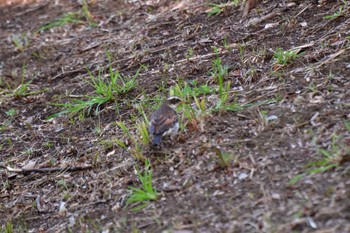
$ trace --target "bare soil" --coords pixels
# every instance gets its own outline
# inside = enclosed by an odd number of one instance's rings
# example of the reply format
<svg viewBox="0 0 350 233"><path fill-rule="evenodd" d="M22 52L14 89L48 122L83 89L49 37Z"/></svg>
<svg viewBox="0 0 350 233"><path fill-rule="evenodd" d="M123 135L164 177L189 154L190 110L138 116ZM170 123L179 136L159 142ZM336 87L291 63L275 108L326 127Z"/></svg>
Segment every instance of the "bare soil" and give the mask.
<svg viewBox="0 0 350 233"><path fill-rule="evenodd" d="M350 114L350 7L348 2L339 0L318 1L286 0L263 1L242 20L242 6L227 5L219 15L208 16L209 5L207 1L124 1L120 0L88 1L89 10L95 23L71 24L43 31L37 30L68 12L78 12L82 7L79 1L62 0L56 1L44 0L17 4L3 5L0 9L0 222L3 231L6 224L12 224L15 232L175 232L179 233L202 232L350 232L350 129L346 127ZM231 81L229 102L249 107L236 111L227 110L213 113L205 118L198 129L187 126L174 141L166 140L159 151L144 147L144 153L152 165L154 184L161 197L140 211L132 211L125 201L130 193L129 186L140 187L134 167L143 168L143 164L117 145L115 139L122 139L122 132L115 123L122 120L129 127L133 127L136 119L143 119L134 105L142 103L148 116L158 103L153 99L168 96L169 88L180 82L216 85L211 75L212 61L218 56L230 72L224 82ZM93 89L86 81L90 79L87 69L96 74L99 70L108 71L107 49L111 55L113 67L125 75L133 75L143 64L135 89L100 107L99 114L64 115L48 120L49 115L65 110L61 105L94 94ZM273 52L279 49L296 51L301 56L284 66L275 65ZM224 168L212 147L233 157ZM13 95L18 87L30 81L26 95ZM321 149L332 155L326 159ZM333 168L322 170L328 164L334 164ZM21 169L34 167L38 170L26 171ZM299 174L300 180L291 182ZM326 165L322 164L317 161L327 161Z"/></svg>

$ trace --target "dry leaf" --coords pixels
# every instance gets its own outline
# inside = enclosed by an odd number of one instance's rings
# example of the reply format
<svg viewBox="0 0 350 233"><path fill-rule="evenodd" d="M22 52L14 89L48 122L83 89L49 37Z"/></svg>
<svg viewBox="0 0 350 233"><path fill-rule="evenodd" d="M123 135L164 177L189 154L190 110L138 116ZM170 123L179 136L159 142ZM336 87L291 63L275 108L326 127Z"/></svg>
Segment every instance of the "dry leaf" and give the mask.
<svg viewBox="0 0 350 233"><path fill-rule="evenodd" d="M34 169L36 164L37 163L33 161L29 161L27 164L22 167L22 169L26 170L30 169Z"/></svg>

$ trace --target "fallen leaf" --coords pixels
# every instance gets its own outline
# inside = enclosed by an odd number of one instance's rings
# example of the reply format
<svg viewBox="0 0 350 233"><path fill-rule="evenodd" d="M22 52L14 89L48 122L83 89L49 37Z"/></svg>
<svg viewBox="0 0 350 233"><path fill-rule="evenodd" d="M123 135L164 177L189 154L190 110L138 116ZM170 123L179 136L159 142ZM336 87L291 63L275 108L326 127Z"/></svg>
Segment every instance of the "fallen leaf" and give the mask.
<svg viewBox="0 0 350 233"><path fill-rule="evenodd" d="M34 169L36 164L37 163L33 161L29 161L27 164L22 167L22 169L26 170L30 169Z"/></svg>

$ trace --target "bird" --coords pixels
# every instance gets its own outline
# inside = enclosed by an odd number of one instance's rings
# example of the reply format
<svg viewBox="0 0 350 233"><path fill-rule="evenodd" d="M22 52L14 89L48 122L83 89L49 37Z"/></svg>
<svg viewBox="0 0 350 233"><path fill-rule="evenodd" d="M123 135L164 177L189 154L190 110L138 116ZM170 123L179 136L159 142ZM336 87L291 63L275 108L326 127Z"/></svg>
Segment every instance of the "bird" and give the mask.
<svg viewBox="0 0 350 233"><path fill-rule="evenodd" d="M242 16L243 18L247 17L248 13L249 15L250 10L254 9L260 1L261 0L247 0L245 4Z"/></svg>
<svg viewBox="0 0 350 233"><path fill-rule="evenodd" d="M158 146L162 142L162 138L170 135L171 139L176 135L179 129L178 116L175 110L177 105L182 102L179 97L171 96L165 100L159 108L153 112L150 118L149 127L149 134L153 136L152 146Z"/></svg>

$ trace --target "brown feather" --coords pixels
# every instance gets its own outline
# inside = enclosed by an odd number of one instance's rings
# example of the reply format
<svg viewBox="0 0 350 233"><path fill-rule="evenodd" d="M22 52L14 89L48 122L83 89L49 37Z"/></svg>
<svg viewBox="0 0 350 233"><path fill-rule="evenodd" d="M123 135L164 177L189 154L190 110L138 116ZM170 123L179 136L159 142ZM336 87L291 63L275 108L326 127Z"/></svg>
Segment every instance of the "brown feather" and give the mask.
<svg viewBox="0 0 350 233"><path fill-rule="evenodd" d="M249 14L250 10L254 9L257 5L259 1L257 0L247 0L245 4L245 7L244 8L242 17L244 18Z"/></svg>

